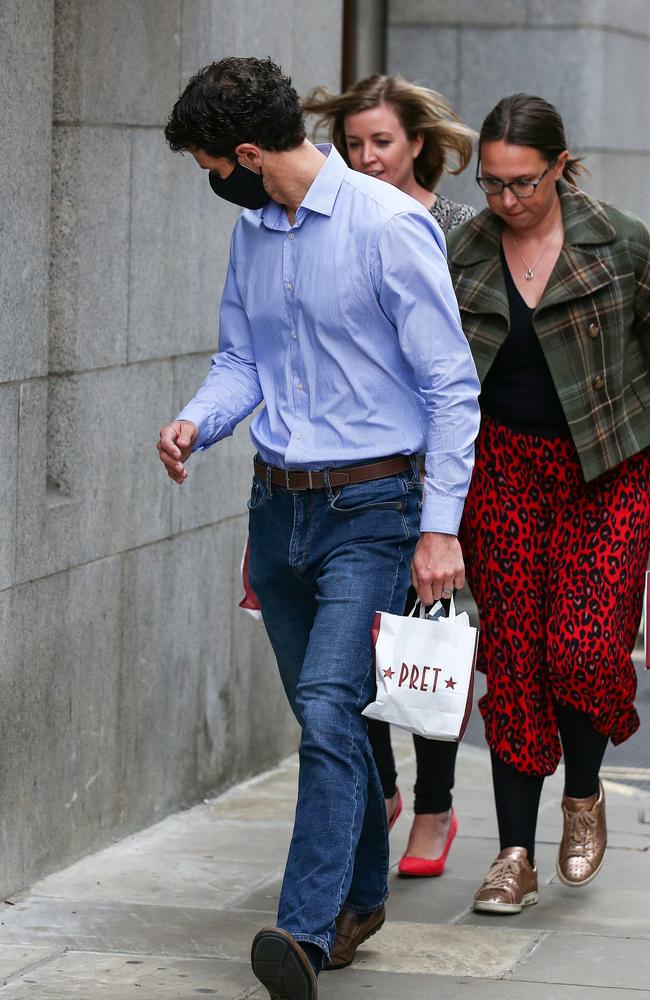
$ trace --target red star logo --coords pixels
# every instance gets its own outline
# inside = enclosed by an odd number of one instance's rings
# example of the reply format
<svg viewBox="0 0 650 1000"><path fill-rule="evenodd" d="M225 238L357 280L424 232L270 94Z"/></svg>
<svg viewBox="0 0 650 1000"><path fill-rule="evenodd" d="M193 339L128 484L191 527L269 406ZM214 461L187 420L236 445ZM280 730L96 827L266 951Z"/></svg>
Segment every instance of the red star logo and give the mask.
<svg viewBox="0 0 650 1000"><path fill-rule="evenodd" d="M390 666L389 668L383 671L383 674L384 678L389 678L390 680L394 676L394 672Z"/></svg>
<svg viewBox="0 0 650 1000"><path fill-rule="evenodd" d="M454 689L456 685L457 681L456 683L450 676L450 678L446 680L446 688L449 688Z"/></svg>

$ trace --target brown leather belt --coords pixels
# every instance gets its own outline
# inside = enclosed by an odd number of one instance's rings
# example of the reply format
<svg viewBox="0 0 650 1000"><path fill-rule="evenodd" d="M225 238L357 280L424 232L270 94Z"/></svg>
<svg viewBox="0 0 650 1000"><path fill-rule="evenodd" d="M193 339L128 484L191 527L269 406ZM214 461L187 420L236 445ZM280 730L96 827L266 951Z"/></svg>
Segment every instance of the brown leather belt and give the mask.
<svg viewBox="0 0 650 1000"><path fill-rule="evenodd" d="M387 477L411 470L412 466L408 455L395 455L385 459L368 464L332 468L328 470L329 485L338 487L344 485L361 483ZM323 489L328 486L322 471L300 470L286 470L273 466L267 466L256 457L253 462L255 474L260 480L265 481L270 468L271 484L291 490Z"/></svg>

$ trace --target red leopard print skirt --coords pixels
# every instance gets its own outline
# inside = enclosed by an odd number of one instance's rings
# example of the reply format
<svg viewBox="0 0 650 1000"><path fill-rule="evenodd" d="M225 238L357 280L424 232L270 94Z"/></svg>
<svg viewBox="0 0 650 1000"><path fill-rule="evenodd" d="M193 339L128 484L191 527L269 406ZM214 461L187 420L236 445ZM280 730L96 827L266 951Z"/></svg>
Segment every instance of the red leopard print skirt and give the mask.
<svg viewBox="0 0 650 1000"><path fill-rule="evenodd" d="M650 450L640 453L586 485L571 440L543 438L517 433L485 416L477 443L476 464L460 532L469 584L480 611L479 669L487 674L487 695L478 703L485 722L487 743L500 757L528 775L553 774L562 755L555 710L556 701L588 713L596 730L618 744L630 737L640 725L634 705L636 675L631 658L641 614L644 578L650 551Z"/></svg>

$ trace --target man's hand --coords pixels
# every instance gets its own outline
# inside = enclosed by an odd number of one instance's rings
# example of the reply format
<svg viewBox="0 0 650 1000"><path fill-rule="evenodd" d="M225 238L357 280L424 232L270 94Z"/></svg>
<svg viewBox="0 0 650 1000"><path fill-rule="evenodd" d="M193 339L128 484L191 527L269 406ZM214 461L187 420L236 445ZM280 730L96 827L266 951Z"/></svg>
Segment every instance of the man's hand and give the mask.
<svg viewBox="0 0 650 1000"><path fill-rule="evenodd" d="M172 422L161 429L157 447L160 459L166 468L168 476L181 486L189 474L183 463L187 460L198 437L198 429L194 423L184 420Z"/></svg>
<svg viewBox="0 0 650 1000"><path fill-rule="evenodd" d="M441 598L452 598L454 589L461 589L465 583L465 570L461 548L456 536L447 534L432 532L423 532L416 547L412 562L412 582L423 605L431 605Z"/></svg>

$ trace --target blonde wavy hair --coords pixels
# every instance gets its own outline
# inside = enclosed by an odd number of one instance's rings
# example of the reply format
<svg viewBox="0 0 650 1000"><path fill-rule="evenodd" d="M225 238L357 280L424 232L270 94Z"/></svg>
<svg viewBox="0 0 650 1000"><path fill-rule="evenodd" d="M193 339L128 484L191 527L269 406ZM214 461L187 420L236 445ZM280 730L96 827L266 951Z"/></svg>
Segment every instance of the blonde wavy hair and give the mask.
<svg viewBox="0 0 650 1000"><path fill-rule="evenodd" d="M461 173L470 162L476 133L462 122L442 95L435 91L409 82L400 76L373 75L358 82L346 92L336 95L323 86L314 88L302 102L304 113L318 116L315 131L322 125L328 125L331 140L349 164L345 131L345 120L347 116L384 104L391 105L410 140L421 134L424 140L422 150L414 162L414 171L417 182L429 190L434 190L444 170L455 175ZM450 164L450 159L455 159L455 165Z"/></svg>

